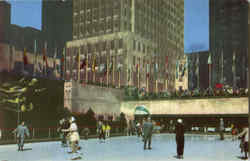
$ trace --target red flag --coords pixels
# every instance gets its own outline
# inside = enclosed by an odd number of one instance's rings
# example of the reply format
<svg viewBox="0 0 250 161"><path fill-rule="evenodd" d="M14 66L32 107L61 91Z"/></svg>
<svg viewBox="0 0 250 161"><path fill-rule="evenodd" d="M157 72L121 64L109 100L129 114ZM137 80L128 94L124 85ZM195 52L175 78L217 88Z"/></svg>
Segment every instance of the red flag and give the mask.
<svg viewBox="0 0 250 161"><path fill-rule="evenodd" d="M23 57L24 66L25 65L29 64L28 63L28 58L26 54L26 48L24 48Z"/></svg>
<svg viewBox="0 0 250 161"><path fill-rule="evenodd" d="M84 69L86 65L86 59L82 60L82 62L80 68L80 69Z"/></svg>
<svg viewBox="0 0 250 161"><path fill-rule="evenodd" d="M219 83L218 83L214 86L219 89L223 87L223 84Z"/></svg>
<svg viewBox="0 0 250 161"><path fill-rule="evenodd" d="M47 47L47 43L45 43L45 46L43 52L43 62L47 63L46 64L46 67L48 67L48 63L46 53Z"/></svg>
<svg viewBox="0 0 250 161"><path fill-rule="evenodd" d="M166 56L166 61L165 59L166 63L165 61L167 67L168 63L168 56Z"/></svg>

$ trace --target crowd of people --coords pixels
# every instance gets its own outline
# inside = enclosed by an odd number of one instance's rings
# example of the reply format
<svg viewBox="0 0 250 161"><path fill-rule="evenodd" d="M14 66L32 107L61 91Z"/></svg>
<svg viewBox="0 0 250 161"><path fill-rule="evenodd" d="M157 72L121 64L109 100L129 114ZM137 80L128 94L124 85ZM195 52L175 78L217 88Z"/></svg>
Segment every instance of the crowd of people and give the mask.
<svg viewBox="0 0 250 161"><path fill-rule="evenodd" d="M72 153L72 160L74 160L82 158L81 148L79 144L80 139L79 130L74 117L70 117L68 118L64 118L59 121L59 126L57 130L60 134L61 142L62 147L68 147L72 150L67 153ZM143 145L143 150L151 150L152 148L151 144L152 140L152 136L154 132L157 123L153 121L150 117L141 119L143 121L128 121L127 133L129 136L133 135L137 135L138 137L142 137ZM231 125L232 131L232 140L241 139L240 147L242 153L244 152L243 160L248 158L248 140L249 140L248 136L249 134L248 123L244 123L242 127L244 128L241 132L233 125ZM176 146L177 154L176 158L183 159L184 149L184 137L185 129L184 124L182 119L177 119L177 121L174 128L176 136ZM21 124L13 131L16 135L18 147L18 151L23 151L25 137L29 137L30 135L29 130L25 124L25 122L21 122ZM99 120L97 124L96 130L100 143L105 143L105 140L110 137L111 126L108 121ZM220 140L224 140L224 121L221 117L219 126L220 136ZM90 132L89 128L85 128L82 130L85 139L87 139Z"/></svg>

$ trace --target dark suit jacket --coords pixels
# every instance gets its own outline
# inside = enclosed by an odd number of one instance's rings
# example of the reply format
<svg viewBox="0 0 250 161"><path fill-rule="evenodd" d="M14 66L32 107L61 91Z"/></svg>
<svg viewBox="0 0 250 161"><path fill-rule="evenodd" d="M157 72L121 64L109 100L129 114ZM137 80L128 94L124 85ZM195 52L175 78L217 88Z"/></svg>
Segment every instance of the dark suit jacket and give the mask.
<svg viewBox="0 0 250 161"><path fill-rule="evenodd" d="M184 140L184 134L185 130L184 129L184 125L180 123L177 123L176 126L175 131L176 129L176 139L177 141L182 140Z"/></svg>

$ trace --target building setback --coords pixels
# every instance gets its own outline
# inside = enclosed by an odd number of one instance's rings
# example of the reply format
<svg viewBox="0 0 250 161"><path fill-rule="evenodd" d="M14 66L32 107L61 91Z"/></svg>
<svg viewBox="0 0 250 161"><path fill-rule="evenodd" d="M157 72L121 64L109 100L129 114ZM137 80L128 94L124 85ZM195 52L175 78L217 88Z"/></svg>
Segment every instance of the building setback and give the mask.
<svg viewBox="0 0 250 161"><path fill-rule="evenodd" d="M209 64L208 66L209 51L203 51L201 52L195 52L187 54L188 60L188 89L193 90L198 88L203 90L208 88L209 86Z"/></svg>
<svg viewBox="0 0 250 161"><path fill-rule="evenodd" d="M226 84L231 86L235 86L245 88L247 85L247 60L248 26L248 6L247 1L229 0L209 0L210 10L210 50L212 54L212 84L221 83Z"/></svg>
<svg viewBox="0 0 250 161"><path fill-rule="evenodd" d="M0 1L0 43L8 43L9 41L9 36L10 30L9 30L11 23L10 25L11 15L11 7L9 3L5 1Z"/></svg>
<svg viewBox="0 0 250 161"><path fill-rule="evenodd" d="M49 55L53 56L55 48L57 48L60 54L61 52L62 54L62 50L65 46L66 41L71 41L72 39L72 13L73 15L72 9L73 11L72 2L74 0L43 0L42 3L42 30L44 38L47 42L48 46L48 51Z"/></svg>
<svg viewBox="0 0 250 161"><path fill-rule="evenodd" d="M105 1L99 0L73 0L73 41L67 42L66 61L66 79L73 79L86 82L99 83L115 86L125 86L130 85L139 88L144 88L150 92L155 92L162 91L167 89L171 90L175 89L175 69L177 59L181 59L184 55L184 0L159 0L155 1L149 0L109 0ZM80 52L80 59L76 56Z"/></svg>

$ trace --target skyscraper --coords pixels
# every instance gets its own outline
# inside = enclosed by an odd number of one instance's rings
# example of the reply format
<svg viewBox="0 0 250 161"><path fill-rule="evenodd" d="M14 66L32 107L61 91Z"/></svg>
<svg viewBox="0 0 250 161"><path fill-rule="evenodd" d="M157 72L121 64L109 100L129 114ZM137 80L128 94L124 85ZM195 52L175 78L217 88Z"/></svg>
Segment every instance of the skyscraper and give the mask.
<svg viewBox="0 0 250 161"><path fill-rule="evenodd" d="M0 1L0 43L8 43L9 39L10 27L11 11L11 7L9 3L4 0L5 1Z"/></svg>
<svg viewBox="0 0 250 161"><path fill-rule="evenodd" d="M103 82L115 86L121 85L122 86L131 85L140 88L144 88L152 92L157 92L162 90L175 88L175 65L176 60L184 56L184 0L159 0L155 1L149 0L109 0L105 1L99 0L75 0L73 3L73 40L67 43L68 52L66 60L71 61L67 67L69 73L73 73L73 77L88 82ZM94 61L97 68L102 69L101 64L106 67L106 74L103 78L101 72L90 70L86 73L83 67L80 71L71 65L80 49L81 57L80 62L87 59L86 68L92 66ZM75 74L78 70L81 74Z"/></svg>
<svg viewBox="0 0 250 161"><path fill-rule="evenodd" d="M49 1L47 0L43 0L42 3L42 31L44 36L44 40L47 41L48 45L49 55L53 55L54 53L55 47L56 49L57 47L61 54L62 48L66 46L65 45L66 41L68 41L72 40L72 17L73 13L72 0L53 0Z"/></svg>
<svg viewBox="0 0 250 161"><path fill-rule="evenodd" d="M221 83L226 84L232 86L242 87L246 87L247 73L246 69L247 67L247 47L248 39L247 35L248 31L247 25L248 21L248 8L247 1L229 0L210 0L210 35L210 50L212 54L212 82L214 86L217 83Z"/></svg>

